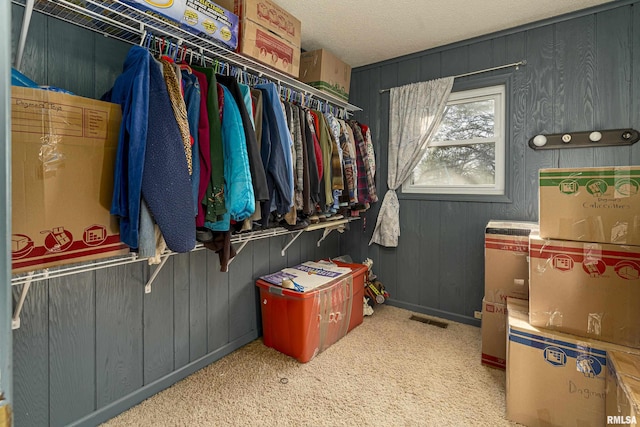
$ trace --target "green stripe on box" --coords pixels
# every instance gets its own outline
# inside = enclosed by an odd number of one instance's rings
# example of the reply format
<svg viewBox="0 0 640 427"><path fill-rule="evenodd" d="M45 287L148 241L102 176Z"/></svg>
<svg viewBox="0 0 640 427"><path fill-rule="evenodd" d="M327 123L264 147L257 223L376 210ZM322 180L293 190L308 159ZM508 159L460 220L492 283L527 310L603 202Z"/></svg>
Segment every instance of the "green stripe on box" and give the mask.
<svg viewBox="0 0 640 427"><path fill-rule="evenodd" d="M562 182L571 181L576 182L583 186L587 183L594 180L601 180L611 186L626 180L631 180L637 184L640 183L640 169L622 169L617 170L593 171L586 170L584 171L566 172L540 172L539 186L557 186Z"/></svg>
<svg viewBox="0 0 640 427"><path fill-rule="evenodd" d="M307 82L307 84L317 89L322 90L331 94L343 100L348 101L349 94L344 91L339 89L333 86L326 82L322 81L316 81L314 82Z"/></svg>
<svg viewBox="0 0 640 427"><path fill-rule="evenodd" d="M612 187L624 179L629 179L629 177L617 177L613 178L601 177L596 176L594 177L586 177L576 178L572 177L562 178L553 178L545 179L540 181L540 186L557 186L563 182L570 181L578 183L580 186L584 186L588 183L594 180L600 180L605 182L608 186Z"/></svg>
<svg viewBox="0 0 640 427"><path fill-rule="evenodd" d="M565 177L569 178L578 175L581 177L589 177L612 176L640 176L640 168L622 168L615 170L586 170L564 171L546 172L540 171L540 178L555 177Z"/></svg>

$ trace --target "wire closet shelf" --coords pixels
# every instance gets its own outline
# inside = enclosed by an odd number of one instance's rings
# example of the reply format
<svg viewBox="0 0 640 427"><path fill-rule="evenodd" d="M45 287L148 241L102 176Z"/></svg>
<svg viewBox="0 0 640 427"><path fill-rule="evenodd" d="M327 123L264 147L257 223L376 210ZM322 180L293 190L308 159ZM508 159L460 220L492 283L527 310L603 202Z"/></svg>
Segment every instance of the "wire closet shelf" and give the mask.
<svg viewBox="0 0 640 427"><path fill-rule="evenodd" d="M320 103L320 110L323 103L350 112L363 111L359 108L334 96L318 90L274 69L219 45L211 39L205 38L173 25L167 23L156 17L143 12L118 0L34 0L33 10L118 40L133 44L140 44L147 33L171 39L180 46L185 47L205 57L210 63L218 59L259 77L268 79L282 87L287 87ZM15 4L27 8L31 2L27 0L11 0Z"/></svg>

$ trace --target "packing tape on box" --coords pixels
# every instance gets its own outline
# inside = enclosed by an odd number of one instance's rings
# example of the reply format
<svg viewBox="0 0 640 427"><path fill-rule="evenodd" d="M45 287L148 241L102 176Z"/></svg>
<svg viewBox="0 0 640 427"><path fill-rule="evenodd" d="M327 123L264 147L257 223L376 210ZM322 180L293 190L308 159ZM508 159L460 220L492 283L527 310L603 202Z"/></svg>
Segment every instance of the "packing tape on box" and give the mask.
<svg viewBox="0 0 640 427"><path fill-rule="evenodd" d="M602 318L605 313L589 313L587 321L587 333L596 335L600 336L602 332Z"/></svg>
<svg viewBox="0 0 640 427"><path fill-rule="evenodd" d="M318 323L309 322L309 327L319 327L319 333L318 348L313 357L323 351L331 345L347 334L348 328L351 318L351 310L352 306L351 301L353 293L353 277L350 275L335 285L328 288L319 290L314 297L314 305L318 307ZM311 336L310 332L307 336Z"/></svg>

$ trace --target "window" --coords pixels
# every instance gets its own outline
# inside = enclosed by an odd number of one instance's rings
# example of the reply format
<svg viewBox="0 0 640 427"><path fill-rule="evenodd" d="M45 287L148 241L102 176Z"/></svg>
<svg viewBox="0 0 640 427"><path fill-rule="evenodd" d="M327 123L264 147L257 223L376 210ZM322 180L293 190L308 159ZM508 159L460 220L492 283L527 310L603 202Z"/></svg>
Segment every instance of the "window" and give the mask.
<svg viewBox="0 0 640 427"><path fill-rule="evenodd" d="M505 191L505 84L483 88L454 92L450 94L444 116L437 133L410 177L402 186L403 193L493 195L503 195Z"/></svg>

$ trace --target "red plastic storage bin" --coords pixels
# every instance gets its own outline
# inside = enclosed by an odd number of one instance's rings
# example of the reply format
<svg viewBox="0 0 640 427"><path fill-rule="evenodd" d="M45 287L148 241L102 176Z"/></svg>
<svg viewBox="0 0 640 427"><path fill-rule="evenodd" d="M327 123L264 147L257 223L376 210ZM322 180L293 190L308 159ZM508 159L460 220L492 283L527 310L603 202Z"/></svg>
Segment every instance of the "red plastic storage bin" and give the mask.
<svg viewBox="0 0 640 427"><path fill-rule="evenodd" d="M340 277L316 289L306 292L299 292L287 289L269 283L263 280L257 280L256 284L259 288L260 296L264 344L294 358L304 364L344 336L363 321L363 307L364 281L367 267L363 265L334 262L338 266L352 268L352 273Z"/></svg>

